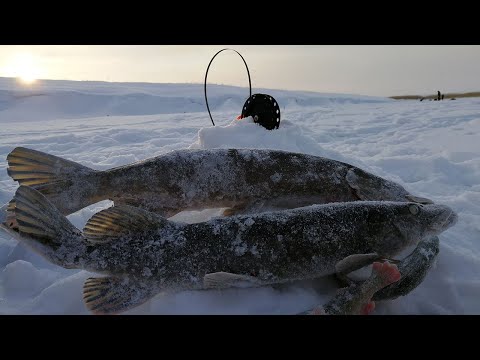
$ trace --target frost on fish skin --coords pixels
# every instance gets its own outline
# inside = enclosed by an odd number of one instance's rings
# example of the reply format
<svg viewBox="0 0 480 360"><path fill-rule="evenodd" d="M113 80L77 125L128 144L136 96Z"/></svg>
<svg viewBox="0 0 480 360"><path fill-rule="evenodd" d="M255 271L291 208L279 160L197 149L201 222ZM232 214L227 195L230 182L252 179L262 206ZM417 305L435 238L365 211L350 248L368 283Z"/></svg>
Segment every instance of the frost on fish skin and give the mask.
<svg viewBox="0 0 480 360"><path fill-rule="evenodd" d="M436 256L436 254L435 252L428 249L429 250L425 249L421 249L420 252L428 261L431 257Z"/></svg>
<svg viewBox="0 0 480 360"><path fill-rule="evenodd" d="M127 276L154 282L156 287L168 289L193 289L199 286L197 279L210 273L227 272L238 274L255 274L260 283L269 284L316 277L334 273L336 265L339 261L353 254L377 253L381 256L394 254L418 240L427 232L441 232L454 223L445 221L454 215L449 207L437 205L428 205L412 213L410 203L359 201L355 202L315 205L297 209L213 219L207 222L190 224L172 222L151 212L125 205L106 209L92 218L85 227L85 237L37 191L22 186L17 192L16 198L21 207L28 206L24 196L34 198L38 205L51 213L51 226L44 228L47 240L40 238L36 241L54 263L69 268L75 267L119 277ZM21 231L31 231L23 223L36 222L32 214L32 218L25 217L20 221Z"/></svg>
<svg viewBox="0 0 480 360"><path fill-rule="evenodd" d="M348 171L356 168L351 165L322 157L278 150L257 149L183 149L173 151L156 157L103 171L86 171L63 185L62 191L57 191L54 196L45 190L45 195L59 208L75 199L80 203L93 202L110 199L116 204L125 204L141 208L168 217L185 210L199 210L209 208L233 207L239 204L250 204L265 200L264 209L274 206L278 209L293 208L315 204L359 200L347 178ZM368 200L383 200L406 201L404 196L409 193L399 185L359 169L360 176L354 177L356 188L361 187L362 192L368 195ZM246 211L254 212L260 209L247 209ZM64 214L72 213L66 208Z"/></svg>
<svg viewBox="0 0 480 360"><path fill-rule="evenodd" d="M248 217L244 223L246 226L250 226L254 224L256 222L251 218L249 216L249 219Z"/></svg>
<svg viewBox="0 0 480 360"><path fill-rule="evenodd" d="M279 182L282 178L282 175L278 173L273 174L275 175L270 176L270 179L275 183Z"/></svg>
<svg viewBox="0 0 480 360"><path fill-rule="evenodd" d="M147 278L153 275L152 274L152 273L148 267L144 267L142 274L142 276Z"/></svg>
<svg viewBox="0 0 480 360"><path fill-rule="evenodd" d="M316 277L334 273L336 264L347 256L377 252L390 244L395 248L388 252L393 253L407 247L426 227L438 228L434 218L420 221L411 221L415 216L408 209L409 203L358 201L358 202L315 205L296 209L213 219L207 222L188 224L161 220L160 225L129 233L107 243L92 247L88 258L81 266L87 270L144 277L165 289L194 289L200 286L198 279L209 273L226 272L256 276L263 285ZM406 233L392 240L391 231L397 224L405 221L411 224ZM429 213L427 205L422 211ZM439 205L428 205L434 208Z"/></svg>

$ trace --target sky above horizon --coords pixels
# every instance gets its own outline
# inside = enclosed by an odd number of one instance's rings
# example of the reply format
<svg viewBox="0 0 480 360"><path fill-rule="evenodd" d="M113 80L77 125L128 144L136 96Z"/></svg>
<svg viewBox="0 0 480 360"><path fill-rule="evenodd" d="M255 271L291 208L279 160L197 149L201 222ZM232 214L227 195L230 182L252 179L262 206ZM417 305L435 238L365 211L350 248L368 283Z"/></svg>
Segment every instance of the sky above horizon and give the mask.
<svg viewBox="0 0 480 360"><path fill-rule="evenodd" d="M0 45L0 77L20 77L26 83L39 79L81 80L120 82L186 83L203 83L207 66L216 52L226 47L239 51L247 62L252 81L252 92L257 88L263 88L385 96L412 94L424 95L436 93L439 89L442 93L480 91L480 45L277 45L177 45ZM224 51L215 58L208 73L208 84L218 84L248 86L248 79L245 67L240 57L232 51Z"/></svg>

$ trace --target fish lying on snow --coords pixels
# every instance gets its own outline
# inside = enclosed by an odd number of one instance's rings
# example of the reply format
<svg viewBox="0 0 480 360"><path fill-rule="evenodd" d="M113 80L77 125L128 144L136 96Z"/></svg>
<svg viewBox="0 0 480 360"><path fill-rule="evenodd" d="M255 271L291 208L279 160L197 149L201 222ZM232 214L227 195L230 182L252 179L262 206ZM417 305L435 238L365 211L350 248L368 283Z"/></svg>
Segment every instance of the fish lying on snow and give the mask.
<svg viewBox="0 0 480 360"><path fill-rule="evenodd" d="M84 286L84 297L87 308L96 313L116 313L137 306L162 291L247 286L259 286L331 274L341 269L348 272L380 259L388 258L425 237L438 234L455 224L458 216L447 206L434 204L424 205L403 202L365 201L316 205L290 210L216 218L203 223L189 224L172 222L154 213L126 205L112 207L98 212L87 223L82 233L67 220L43 194L26 186L19 186L14 198L16 205L14 211L22 239L48 260L62 267L83 269L108 275L108 277L87 279Z"/></svg>
<svg viewBox="0 0 480 360"><path fill-rule="evenodd" d="M210 208L228 208L225 215L294 208L322 203L366 200L377 200L428 203L433 201L410 194L401 185L374 175L349 164L317 156L274 150L246 149L177 150L157 157L104 171L96 171L71 161L35 150L17 147L7 156L8 174L22 185L31 186L46 196L64 215L68 215L96 202L109 199L117 205L131 205L169 217L186 210L200 210ZM8 226L15 227L15 219L10 215ZM12 201L9 211L15 206Z"/></svg>

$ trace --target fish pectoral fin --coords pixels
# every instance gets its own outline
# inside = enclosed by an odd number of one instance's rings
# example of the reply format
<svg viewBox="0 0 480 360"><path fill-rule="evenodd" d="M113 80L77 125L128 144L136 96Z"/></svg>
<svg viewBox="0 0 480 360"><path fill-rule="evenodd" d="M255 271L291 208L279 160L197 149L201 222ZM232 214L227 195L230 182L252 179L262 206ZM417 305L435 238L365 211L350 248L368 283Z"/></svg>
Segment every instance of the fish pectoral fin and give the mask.
<svg viewBox="0 0 480 360"><path fill-rule="evenodd" d="M114 206L96 213L93 217L88 220L83 230L84 235L90 243L97 244L106 243L127 235L134 233L149 231L157 229L169 221L160 216L132 206L124 205L119 206Z"/></svg>
<svg viewBox="0 0 480 360"><path fill-rule="evenodd" d="M222 289L234 287L239 288L254 287L259 286L260 282L258 278L252 276L236 274L225 272L217 272L215 273L209 273L204 276L204 287L208 289Z"/></svg>
<svg viewBox="0 0 480 360"><path fill-rule="evenodd" d="M120 313L141 305L156 295L158 292L155 287L149 286L149 282L137 281L127 278L106 277L98 278L91 277L86 280L83 287L83 299L87 309L96 315L111 315Z"/></svg>
<svg viewBox="0 0 480 360"><path fill-rule="evenodd" d="M347 274L371 264L375 261L382 259L383 257L376 253L371 253L369 254L355 254L348 256L341 260L335 265L336 273L339 274Z"/></svg>
<svg viewBox="0 0 480 360"><path fill-rule="evenodd" d="M381 200L381 192L379 189L380 184L378 178L374 177L362 170L357 168L350 168L347 172L345 179L349 185L353 192L358 198L360 200Z"/></svg>
<svg viewBox="0 0 480 360"><path fill-rule="evenodd" d="M347 172L345 179L357 197L361 200L365 200L365 195L361 193L361 188L360 184L361 180L357 174L356 173L354 168L350 168Z"/></svg>

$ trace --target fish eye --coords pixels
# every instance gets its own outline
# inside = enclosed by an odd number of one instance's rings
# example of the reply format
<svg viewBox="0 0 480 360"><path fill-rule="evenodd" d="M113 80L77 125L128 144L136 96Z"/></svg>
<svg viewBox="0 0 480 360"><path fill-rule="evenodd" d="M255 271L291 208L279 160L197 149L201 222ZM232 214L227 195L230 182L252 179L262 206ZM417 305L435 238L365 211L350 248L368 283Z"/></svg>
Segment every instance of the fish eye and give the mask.
<svg viewBox="0 0 480 360"><path fill-rule="evenodd" d="M409 204L409 209L410 213L414 215L418 214L420 210L419 206L415 205L416 204L411 204L410 206Z"/></svg>

